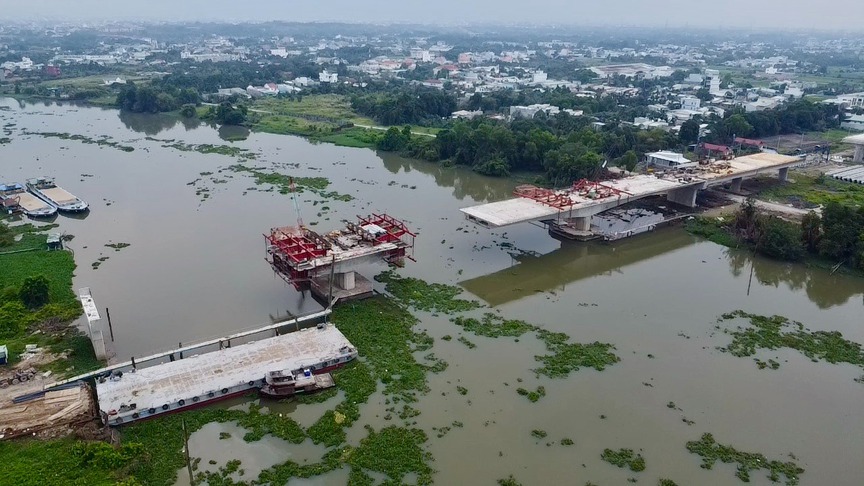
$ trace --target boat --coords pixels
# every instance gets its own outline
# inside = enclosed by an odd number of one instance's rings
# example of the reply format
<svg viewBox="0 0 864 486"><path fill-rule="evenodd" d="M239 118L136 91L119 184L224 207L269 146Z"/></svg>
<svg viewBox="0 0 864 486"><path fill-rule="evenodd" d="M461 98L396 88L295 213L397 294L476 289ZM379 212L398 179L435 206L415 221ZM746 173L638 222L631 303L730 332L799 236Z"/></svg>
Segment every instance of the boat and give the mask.
<svg viewBox="0 0 864 486"><path fill-rule="evenodd" d="M264 383L258 393L267 397L276 399L292 397L297 394L307 394L333 387L335 383L330 373L314 374L310 369L306 369L299 373L293 373L288 370L271 371L264 377Z"/></svg>
<svg viewBox="0 0 864 486"><path fill-rule="evenodd" d="M57 208L53 205L37 197L26 190L24 185L17 183L8 183L6 184L0 184L0 201L4 210L8 212L15 212L19 211L31 218L44 217L49 217L57 214Z"/></svg>
<svg viewBox="0 0 864 486"><path fill-rule="evenodd" d="M52 205L59 211L72 213L85 212L88 208L88 204L82 200L63 189L55 185L53 178L45 177L41 177L28 180L26 185L28 190L33 194L44 201Z"/></svg>

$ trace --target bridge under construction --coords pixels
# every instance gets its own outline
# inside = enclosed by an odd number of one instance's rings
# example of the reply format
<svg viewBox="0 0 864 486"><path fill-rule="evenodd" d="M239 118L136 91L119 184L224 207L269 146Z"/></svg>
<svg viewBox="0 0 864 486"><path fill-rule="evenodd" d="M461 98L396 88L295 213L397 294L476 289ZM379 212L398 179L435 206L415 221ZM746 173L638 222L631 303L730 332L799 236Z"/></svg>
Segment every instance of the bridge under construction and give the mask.
<svg viewBox="0 0 864 486"><path fill-rule="evenodd" d="M525 222L546 222L564 230L575 237L589 237L593 235L591 228L592 217L604 211L650 196L666 195L668 201L687 207L695 207L698 192L712 186L730 184L733 191L740 190L742 180L772 171L778 171L779 180L786 180L789 168L802 162L798 157L763 152L725 160L721 160L691 168L672 170L650 174L640 174L602 182L583 180L575 182L571 187L560 190L547 189L529 185L518 186L514 192L514 198L460 209L468 220L489 228L497 228Z"/></svg>

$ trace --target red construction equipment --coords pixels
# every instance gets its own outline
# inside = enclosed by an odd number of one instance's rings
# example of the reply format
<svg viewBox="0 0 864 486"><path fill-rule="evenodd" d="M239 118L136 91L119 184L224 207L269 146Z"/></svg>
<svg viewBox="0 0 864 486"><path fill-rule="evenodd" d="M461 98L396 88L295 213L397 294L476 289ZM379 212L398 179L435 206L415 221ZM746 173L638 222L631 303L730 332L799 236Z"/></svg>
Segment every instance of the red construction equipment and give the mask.
<svg viewBox="0 0 864 486"><path fill-rule="evenodd" d="M413 248L416 234L409 230L403 222L385 214L374 214L364 217L358 217L358 223L348 223L344 229L321 235L304 227L289 227L273 228L269 235L264 235L267 246L267 260L278 275L299 289L307 284L310 278L324 271L329 271L330 265L341 265L359 259L373 257L382 258L390 263L401 264L403 258L408 257L406 249Z"/></svg>
<svg viewBox="0 0 864 486"><path fill-rule="evenodd" d="M556 192L552 190L538 187L533 185L520 185L515 188L513 192L514 196L528 198L539 202L562 210L572 208L573 202L567 193L561 192Z"/></svg>
<svg viewBox="0 0 864 486"><path fill-rule="evenodd" d="M604 184L600 182L592 181L585 179L581 179L581 180L574 182L570 191L582 197L593 199L601 199L609 197L618 197L629 194L627 192Z"/></svg>

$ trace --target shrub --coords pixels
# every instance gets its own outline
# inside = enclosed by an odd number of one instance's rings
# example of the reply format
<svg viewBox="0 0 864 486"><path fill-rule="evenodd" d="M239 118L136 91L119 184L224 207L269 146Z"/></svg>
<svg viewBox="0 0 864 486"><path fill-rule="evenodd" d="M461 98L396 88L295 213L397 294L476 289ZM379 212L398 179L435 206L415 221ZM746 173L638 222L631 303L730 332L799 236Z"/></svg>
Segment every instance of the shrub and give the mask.
<svg viewBox="0 0 864 486"><path fill-rule="evenodd" d="M42 306L48 303L49 299L49 281L44 275L26 277L21 287L19 294L20 300L29 308L34 309Z"/></svg>

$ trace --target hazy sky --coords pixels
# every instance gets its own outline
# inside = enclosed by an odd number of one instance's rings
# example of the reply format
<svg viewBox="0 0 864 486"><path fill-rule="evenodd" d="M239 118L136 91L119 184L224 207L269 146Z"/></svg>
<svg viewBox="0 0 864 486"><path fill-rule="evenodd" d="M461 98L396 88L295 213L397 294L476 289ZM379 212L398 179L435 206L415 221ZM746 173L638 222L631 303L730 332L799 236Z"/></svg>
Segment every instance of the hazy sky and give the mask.
<svg viewBox="0 0 864 486"><path fill-rule="evenodd" d="M711 26L717 28L732 26L751 28L813 28L821 30L840 29L864 30L864 0L721 0L710 2L695 0L427 0L255 0L249 1L227 0L0 0L0 18L21 19L40 17L75 20L96 18L101 19L194 20L255 20L387 22L447 23L451 24L496 22L519 23L568 23L584 25L626 25Z"/></svg>

